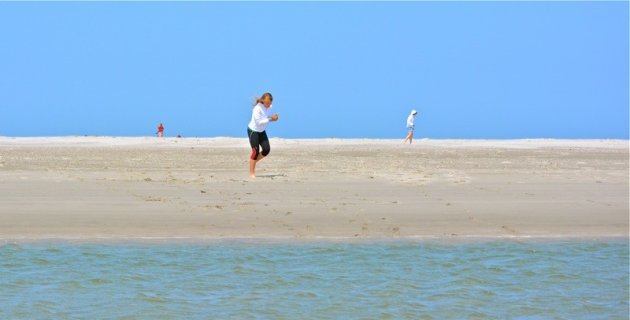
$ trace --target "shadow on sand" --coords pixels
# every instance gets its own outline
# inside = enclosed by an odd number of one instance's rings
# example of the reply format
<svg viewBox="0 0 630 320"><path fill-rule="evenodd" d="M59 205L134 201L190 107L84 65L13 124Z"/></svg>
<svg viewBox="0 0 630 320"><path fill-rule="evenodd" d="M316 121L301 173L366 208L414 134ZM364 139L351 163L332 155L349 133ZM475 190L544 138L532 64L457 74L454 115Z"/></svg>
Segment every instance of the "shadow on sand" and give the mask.
<svg viewBox="0 0 630 320"><path fill-rule="evenodd" d="M287 175L283 174L263 174L261 175L256 175L256 178L266 178L273 179L279 177L284 177Z"/></svg>

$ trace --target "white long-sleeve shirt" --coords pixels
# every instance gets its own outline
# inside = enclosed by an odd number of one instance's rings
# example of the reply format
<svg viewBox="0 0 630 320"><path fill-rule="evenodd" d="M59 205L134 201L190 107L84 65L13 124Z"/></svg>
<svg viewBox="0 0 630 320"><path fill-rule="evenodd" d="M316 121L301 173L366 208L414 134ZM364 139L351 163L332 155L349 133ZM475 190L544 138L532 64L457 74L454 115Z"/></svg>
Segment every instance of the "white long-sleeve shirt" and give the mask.
<svg viewBox="0 0 630 320"><path fill-rule="evenodd" d="M267 126L270 121L270 117L272 116L271 106L267 109L263 104L259 103L252 109L252 117L247 127L252 130L258 132L264 132Z"/></svg>
<svg viewBox="0 0 630 320"><path fill-rule="evenodd" d="M407 119L407 127L414 127L414 120L415 118L413 114L410 114Z"/></svg>

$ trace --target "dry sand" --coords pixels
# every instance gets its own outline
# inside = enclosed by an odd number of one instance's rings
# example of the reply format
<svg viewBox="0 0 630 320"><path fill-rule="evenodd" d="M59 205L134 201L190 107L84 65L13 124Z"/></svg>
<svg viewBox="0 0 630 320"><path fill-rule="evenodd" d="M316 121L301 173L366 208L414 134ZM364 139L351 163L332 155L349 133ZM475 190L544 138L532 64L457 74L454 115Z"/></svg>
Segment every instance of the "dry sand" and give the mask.
<svg viewBox="0 0 630 320"><path fill-rule="evenodd" d="M247 176L248 144L244 138L182 139L83 137L43 138L0 138L0 239L41 239L186 238L190 239L243 238L275 239L435 237L460 238L489 237L627 237L629 225L629 145L627 140L416 140L413 145L403 145L401 140L271 140L272 154L259 164L258 179L252 180Z"/></svg>

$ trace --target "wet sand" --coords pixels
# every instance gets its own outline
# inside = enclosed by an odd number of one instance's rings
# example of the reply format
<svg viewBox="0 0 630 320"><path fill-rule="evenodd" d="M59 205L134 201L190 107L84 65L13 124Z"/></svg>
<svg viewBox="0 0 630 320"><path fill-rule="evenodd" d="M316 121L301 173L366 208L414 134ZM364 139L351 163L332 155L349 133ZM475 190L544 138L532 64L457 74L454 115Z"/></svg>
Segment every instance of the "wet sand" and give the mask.
<svg viewBox="0 0 630 320"><path fill-rule="evenodd" d="M271 140L272 151L270 157L259 163L258 177L253 181L247 174L249 148L246 140L230 138L179 139L88 137L37 138L0 138L0 239L176 239L232 239L249 238L272 239L323 239L424 237L433 238L538 237L627 237L629 224L628 140L416 140L413 145L403 145L402 140Z"/></svg>

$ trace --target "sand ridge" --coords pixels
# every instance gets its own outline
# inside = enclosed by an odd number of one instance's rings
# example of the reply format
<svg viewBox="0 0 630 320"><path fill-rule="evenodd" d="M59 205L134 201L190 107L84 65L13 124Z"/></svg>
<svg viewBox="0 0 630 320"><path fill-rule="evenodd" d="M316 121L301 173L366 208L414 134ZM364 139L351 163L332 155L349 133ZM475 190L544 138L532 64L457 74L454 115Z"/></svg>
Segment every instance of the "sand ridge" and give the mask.
<svg viewBox="0 0 630 320"><path fill-rule="evenodd" d="M272 155L260 163L257 180L247 178L248 141L238 138L157 138L82 137L23 138L0 137L0 237L8 239L66 238L261 238L311 239L322 238L477 237L585 236L628 236L628 140L416 140L413 145L403 145L400 140L340 139L271 139Z"/></svg>

